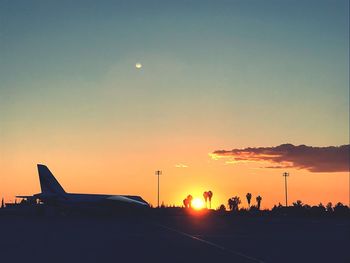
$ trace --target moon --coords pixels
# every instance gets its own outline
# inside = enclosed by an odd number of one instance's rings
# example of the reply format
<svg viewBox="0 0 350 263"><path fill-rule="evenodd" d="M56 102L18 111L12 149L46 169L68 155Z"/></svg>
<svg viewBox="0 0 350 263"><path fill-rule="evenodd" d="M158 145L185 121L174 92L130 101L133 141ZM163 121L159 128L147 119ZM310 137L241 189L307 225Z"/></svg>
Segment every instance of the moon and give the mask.
<svg viewBox="0 0 350 263"><path fill-rule="evenodd" d="M144 66L142 64L138 62L138 63L135 64L135 68L138 69L140 69Z"/></svg>

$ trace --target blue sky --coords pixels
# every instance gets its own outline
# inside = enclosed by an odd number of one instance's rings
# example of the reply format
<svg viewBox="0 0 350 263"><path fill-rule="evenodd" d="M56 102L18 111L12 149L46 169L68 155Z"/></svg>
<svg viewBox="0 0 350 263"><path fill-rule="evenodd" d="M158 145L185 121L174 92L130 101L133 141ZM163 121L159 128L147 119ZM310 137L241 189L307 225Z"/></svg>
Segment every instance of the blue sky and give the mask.
<svg viewBox="0 0 350 263"><path fill-rule="evenodd" d="M248 114L249 122L272 115L268 122L280 122L285 125L282 114L294 122L307 124L313 118L318 128L328 130L334 127L333 138L338 143L345 140L348 99L348 1L264 1L178 1L174 2L154 1L103 1L98 3L94 1L35 1L31 2L3 1L1 11L1 61L0 70L3 113L6 119L11 119L21 108L20 104L29 106L43 100L52 102L57 94L71 93L79 105L80 96L98 96L110 87L104 82L113 75L120 84L115 88L122 92L134 85L140 85L145 90L141 100L135 98L135 104L153 104L154 100L165 101L183 108L202 107L207 100L216 113ZM129 81L139 77L132 67L138 60L144 65L143 79ZM164 109L163 103L159 103L159 107L152 110ZM261 114L261 107L265 110L267 115ZM257 109L258 113L251 112L252 108ZM131 109L129 118L135 113ZM174 105L174 111L181 110ZM117 68L118 72L110 72Z"/></svg>

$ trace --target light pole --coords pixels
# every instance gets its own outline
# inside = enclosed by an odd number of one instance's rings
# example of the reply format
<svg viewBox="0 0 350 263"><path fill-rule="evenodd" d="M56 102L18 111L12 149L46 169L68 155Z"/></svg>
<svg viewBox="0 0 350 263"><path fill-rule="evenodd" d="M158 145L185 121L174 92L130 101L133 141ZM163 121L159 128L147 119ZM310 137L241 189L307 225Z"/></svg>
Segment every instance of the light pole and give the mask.
<svg viewBox="0 0 350 263"><path fill-rule="evenodd" d="M288 206L287 191L287 178L289 175L289 173L288 172L284 172L283 175L285 178L285 204L286 208Z"/></svg>
<svg viewBox="0 0 350 263"><path fill-rule="evenodd" d="M162 173L162 171L158 170L156 172L155 170L155 174L158 176L158 196L157 200L158 206L157 206L159 209L159 188L160 190L159 182L160 178L159 180L160 177L159 177Z"/></svg>

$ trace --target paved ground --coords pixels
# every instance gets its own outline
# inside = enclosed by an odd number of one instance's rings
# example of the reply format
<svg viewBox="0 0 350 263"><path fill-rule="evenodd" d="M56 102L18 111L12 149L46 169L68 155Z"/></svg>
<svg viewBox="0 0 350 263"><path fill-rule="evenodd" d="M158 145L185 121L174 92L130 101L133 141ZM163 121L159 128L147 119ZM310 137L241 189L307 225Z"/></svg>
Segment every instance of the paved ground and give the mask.
<svg viewBox="0 0 350 263"><path fill-rule="evenodd" d="M350 244L350 221L343 219L289 219L273 218L221 217L171 216L146 219L141 217L133 218L72 218L20 217L0 216L0 262L239 262L280 262L350 262L349 250Z"/></svg>

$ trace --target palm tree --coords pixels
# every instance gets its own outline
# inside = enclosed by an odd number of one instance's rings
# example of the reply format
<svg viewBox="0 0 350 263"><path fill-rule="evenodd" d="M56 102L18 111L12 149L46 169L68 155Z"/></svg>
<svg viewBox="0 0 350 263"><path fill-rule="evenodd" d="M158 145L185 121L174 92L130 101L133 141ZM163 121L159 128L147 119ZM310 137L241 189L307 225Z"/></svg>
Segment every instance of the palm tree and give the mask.
<svg viewBox="0 0 350 263"><path fill-rule="evenodd" d="M240 198L237 196L235 196L231 198L228 201L228 205L230 210L233 211L238 211L239 205L241 202Z"/></svg>
<svg viewBox="0 0 350 263"><path fill-rule="evenodd" d="M218 211L223 212L227 211L226 210L226 208L224 204L221 204L219 208L218 207Z"/></svg>
<svg viewBox="0 0 350 263"><path fill-rule="evenodd" d="M236 197L233 197L235 208L236 211L238 211L239 207L239 205L241 202L240 198L238 196L234 196Z"/></svg>
<svg viewBox="0 0 350 263"><path fill-rule="evenodd" d="M211 210L211 200L213 195L212 191L209 190L208 192L209 206Z"/></svg>
<svg viewBox="0 0 350 263"><path fill-rule="evenodd" d="M188 207L191 208L192 204L191 203L193 198L192 195L188 195L187 197L188 203Z"/></svg>
<svg viewBox="0 0 350 263"><path fill-rule="evenodd" d="M333 211L332 204L330 201L328 204L327 202L326 209L327 212L332 212Z"/></svg>
<svg viewBox="0 0 350 263"><path fill-rule="evenodd" d="M297 200L296 202L293 202L293 206L296 207L300 208L304 205L303 204L301 200Z"/></svg>
<svg viewBox="0 0 350 263"><path fill-rule="evenodd" d="M187 207L188 209L188 201L186 197L183 201L183 203L186 209Z"/></svg>
<svg viewBox="0 0 350 263"><path fill-rule="evenodd" d="M247 193L246 196L249 208L250 208L250 204L252 196L252 194L251 193Z"/></svg>
<svg viewBox="0 0 350 263"><path fill-rule="evenodd" d="M229 210L233 211L234 206L234 202L232 198L229 198L228 200L228 204Z"/></svg>
<svg viewBox="0 0 350 263"><path fill-rule="evenodd" d="M208 192L206 190L203 194L204 200L205 198L206 208L207 208Z"/></svg>
<svg viewBox="0 0 350 263"><path fill-rule="evenodd" d="M256 197L257 205L258 210L260 210L260 207L262 198L260 195Z"/></svg>

